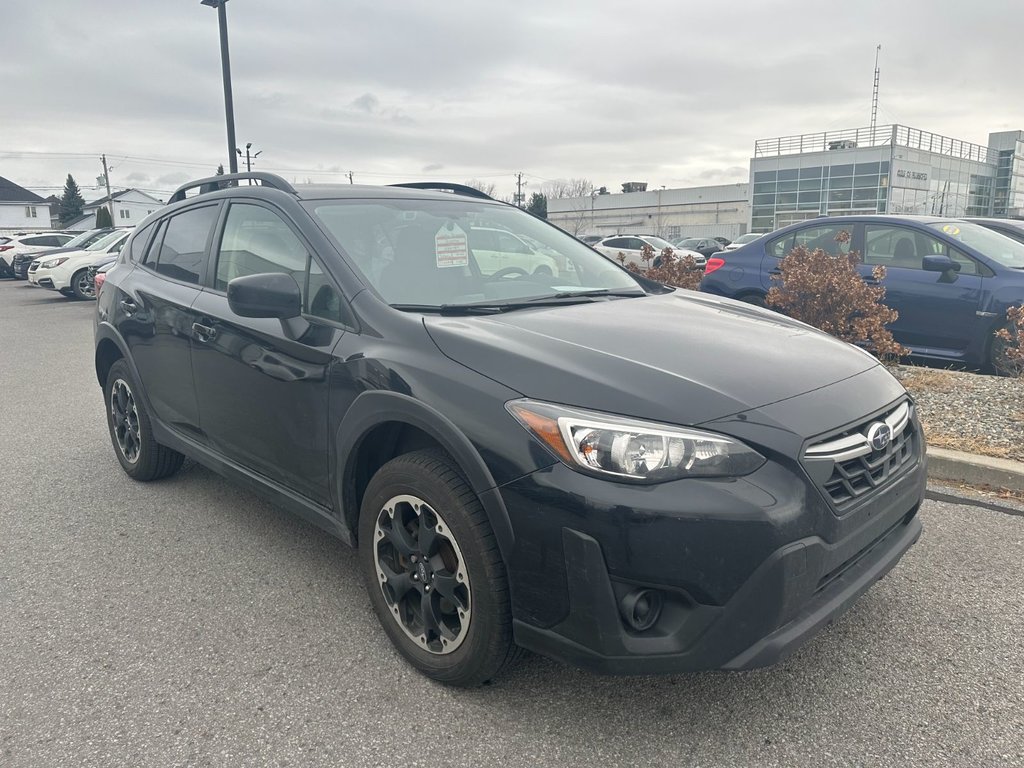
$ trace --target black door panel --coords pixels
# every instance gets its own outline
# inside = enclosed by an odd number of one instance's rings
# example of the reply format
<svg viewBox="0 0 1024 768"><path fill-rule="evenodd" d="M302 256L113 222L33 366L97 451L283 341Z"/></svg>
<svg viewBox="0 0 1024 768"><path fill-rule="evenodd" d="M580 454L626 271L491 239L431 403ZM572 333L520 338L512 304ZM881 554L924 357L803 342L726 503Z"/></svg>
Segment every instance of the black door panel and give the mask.
<svg viewBox="0 0 1024 768"><path fill-rule="evenodd" d="M331 352L343 332L331 326L309 323L300 317L289 321L238 317L231 312L225 295L204 291L195 303L195 325L189 327L193 351L192 365L200 404L200 423L210 445L230 459L325 505L329 505L327 400Z"/></svg>
<svg viewBox="0 0 1024 768"><path fill-rule="evenodd" d="M119 295L113 309L116 327L130 349L143 386L147 392L155 417L165 424L188 432L194 436L199 432L199 413L192 379L190 335L194 317L190 307L200 292L195 287L163 279L141 268L135 268L118 283Z"/></svg>

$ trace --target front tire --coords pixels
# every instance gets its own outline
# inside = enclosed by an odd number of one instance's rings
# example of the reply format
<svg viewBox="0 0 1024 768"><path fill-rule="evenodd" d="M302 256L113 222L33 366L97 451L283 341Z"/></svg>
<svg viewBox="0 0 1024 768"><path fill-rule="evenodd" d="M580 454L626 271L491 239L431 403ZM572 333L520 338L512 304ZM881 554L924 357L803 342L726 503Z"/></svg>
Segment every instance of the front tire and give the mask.
<svg viewBox="0 0 1024 768"><path fill-rule="evenodd" d="M108 427L115 454L125 472L135 480L148 481L160 479L174 474L181 466L184 458L182 454L156 442L153 436L150 419L143 403L137 396L139 388L126 361L122 358L116 361L110 369L104 390Z"/></svg>
<svg viewBox="0 0 1024 768"><path fill-rule="evenodd" d="M407 661L424 674L445 684L468 687L479 685L493 678L516 657L506 574L493 533L480 502L453 461L441 451L425 450L399 456L385 464L372 478L364 494L359 523L359 564L373 608L390 640Z"/></svg>
<svg viewBox="0 0 1024 768"><path fill-rule="evenodd" d="M88 279L88 269L81 269L73 274L70 283L70 290L75 298L81 300L90 300L95 298L95 292Z"/></svg>

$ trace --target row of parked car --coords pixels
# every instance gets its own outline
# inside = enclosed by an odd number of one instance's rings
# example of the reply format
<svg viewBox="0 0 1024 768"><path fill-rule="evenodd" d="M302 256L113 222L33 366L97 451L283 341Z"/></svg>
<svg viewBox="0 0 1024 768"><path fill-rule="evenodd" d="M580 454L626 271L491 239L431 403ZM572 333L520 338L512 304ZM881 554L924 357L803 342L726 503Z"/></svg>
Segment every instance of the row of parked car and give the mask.
<svg viewBox="0 0 1024 768"><path fill-rule="evenodd" d="M83 299L95 299L97 281L101 282L106 270L116 259L130 232L131 228L99 228L76 235L63 232L19 234L0 237L0 275L26 281L32 285L57 291L70 298Z"/></svg>
<svg viewBox="0 0 1024 768"><path fill-rule="evenodd" d="M886 267L884 303L897 311L900 317L889 327L895 338L915 357L1007 372L1004 342L995 336L997 330L1008 326L1007 309L1024 304L1024 221L1004 219L954 219L942 217L877 215L865 216L819 217L758 236L733 250L719 252L708 258L700 290L762 306L782 258L796 247L818 248L837 256L853 251L860 255L858 269L866 281L873 282L872 270L878 266ZM851 235L848 241L840 242L835 238L841 231Z"/></svg>

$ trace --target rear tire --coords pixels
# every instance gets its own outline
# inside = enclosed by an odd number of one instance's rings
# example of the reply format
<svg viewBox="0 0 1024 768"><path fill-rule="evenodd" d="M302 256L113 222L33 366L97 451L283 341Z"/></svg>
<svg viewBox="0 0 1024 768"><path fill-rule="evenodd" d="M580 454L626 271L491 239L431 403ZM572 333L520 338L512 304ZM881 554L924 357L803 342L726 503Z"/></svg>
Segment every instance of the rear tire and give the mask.
<svg viewBox="0 0 1024 768"><path fill-rule="evenodd" d="M423 450L399 456L385 464L372 478L364 494L359 523L359 549L360 567L372 605L388 637L404 658L424 675L450 685L470 687L489 681L518 656L512 637L512 625L507 578L495 538L481 504L450 457L438 450Z"/></svg>
<svg viewBox="0 0 1024 768"><path fill-rule="evenodd" d="M766 298L764 294L751 293L739 297L739 300L757 307L763 308L767 308Z"/></svg>
<svg viewBox="0 0 1024 768"><path fill-rule="evenodd" d="M145 482L167 477L178 471L185 459L182 454L156 442L153 436L151 422L143 402L138 396L140 389L126 361L122 357L113 364L108 374L104 392L108 429L116 456L125 472L134 479Z"/></svg>

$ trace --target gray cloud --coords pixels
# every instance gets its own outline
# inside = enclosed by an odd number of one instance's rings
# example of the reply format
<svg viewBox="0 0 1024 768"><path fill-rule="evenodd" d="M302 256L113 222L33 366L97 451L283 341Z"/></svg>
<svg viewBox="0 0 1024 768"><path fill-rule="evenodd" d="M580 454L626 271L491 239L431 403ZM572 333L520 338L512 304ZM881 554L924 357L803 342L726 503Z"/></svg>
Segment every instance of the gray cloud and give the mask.
<svg viewBox="0 0 1024 768"><path fill-rule="evenodd" d="M350 168L361 181L382 183L438 173L455 180L473 177L496 181L500 195L512 190L513 173L523 170L537 186L546 178L586 177L614 189L626 179L646 180L653 186L744 181L755 138L867 125L875 43L882 43L881 115L885 119L984 144L989 131L1024 128L1018 71L1006 63L1018 35L1017 27L992 20L1018 18L1017 0L990 0L983 13L956 0L861 0L855 13L812 0L740 0L731 4L644 0L631 6L631 16L646 32L625 35L620 3L603 0L528 0L482 7L477 0L439 0L435 4L248 0L227 5L238 139L264 150L258 167L301 179L342 182ZM129 15L121 5L54 0L18 5L17 33L6 36L0 77L22 85L5 99L18 107L0 118L5 150L78 154L82 157L0 156L0 175L60 186L69 171L85 186L93 185L101 151L116 159L112 182L165 189L213 170L226 159L216 14L196 2L133 4Z"/></svg>
<svg viewBox="0 0 1024 768"><path fill-rule="evenodd" d="M380 101L371 93L366 93L353 100L352 105L356 109L370 113L372 113L376 111Z"/></svg>

